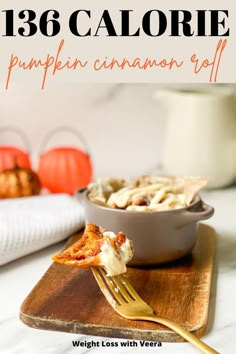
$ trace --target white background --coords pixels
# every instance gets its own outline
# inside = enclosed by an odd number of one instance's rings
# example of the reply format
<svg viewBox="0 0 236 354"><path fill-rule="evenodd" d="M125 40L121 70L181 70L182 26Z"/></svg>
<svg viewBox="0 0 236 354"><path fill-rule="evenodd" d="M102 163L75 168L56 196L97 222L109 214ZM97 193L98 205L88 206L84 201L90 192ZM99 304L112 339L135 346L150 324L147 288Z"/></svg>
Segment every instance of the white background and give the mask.
<svg viewBox="0 0 236 354"><path fill-rule="evenodd" d="M8 91L3 91L0 97L0 127L7 126L17 127L27 135L30 145L30 154L34 168L37 169L40 154L40 150L61 145L74 145L84 148L83 144L71 133L57 133L46 145L42 147L45 136L56 128L62 126L71 127L83 135L87 142L94 163L94 178L102 176L133 176L145 173L154 173L159 171L162 160L163 143L165 138L167 117L160 102L155 99L154 94L161 88L169 85L153 84L64 84L54 85L47 90L42 91L30 85L16 84ZM0 131L0 144L9 144L25 148L24 142L14 133ZM236 90L235 85L231 85L232 89ZM180 87L176 83L174 87Z"/></svg>

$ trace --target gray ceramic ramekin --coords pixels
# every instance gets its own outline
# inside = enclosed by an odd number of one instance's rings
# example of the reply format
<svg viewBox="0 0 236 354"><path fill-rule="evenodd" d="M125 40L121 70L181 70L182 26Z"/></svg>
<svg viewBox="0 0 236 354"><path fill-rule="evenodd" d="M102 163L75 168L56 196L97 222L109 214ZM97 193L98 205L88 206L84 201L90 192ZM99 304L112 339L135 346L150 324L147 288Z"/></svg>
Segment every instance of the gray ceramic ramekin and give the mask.
<svg viewBox="0 0 236 354"><path fill-rule="evenodd" d="M109 208L98 205L90 201L87 195L87 189L83 189L76 192L76 197L83 202L85 210L85 219L86 223L94 223L110 231L117 233L121 231L130 239L134 242L134 255L129 264L138 266L160 264L176 260L190 253L194 246L197 239L197 222L211 217L214 213L214 209L202 201L197 195L192 204L187 207L179 209L164 211L150 211L146 212L140 211L131 211Z"/></svg>

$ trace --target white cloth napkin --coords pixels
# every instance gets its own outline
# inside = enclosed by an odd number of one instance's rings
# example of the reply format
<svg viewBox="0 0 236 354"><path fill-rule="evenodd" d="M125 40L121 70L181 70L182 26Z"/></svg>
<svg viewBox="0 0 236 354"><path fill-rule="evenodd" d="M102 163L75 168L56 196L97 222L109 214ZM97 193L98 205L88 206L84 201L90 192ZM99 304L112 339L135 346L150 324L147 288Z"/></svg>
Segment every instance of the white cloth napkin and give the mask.
<svg viewBox="0 0 236 354"><path fill-rule="evenodd" d="M11 261L44 248L57 242L61 241L80 229L84 226L84 210L80 202L73 197L65 194L48 195L13 199L0 200L0 266Z"/></svg>

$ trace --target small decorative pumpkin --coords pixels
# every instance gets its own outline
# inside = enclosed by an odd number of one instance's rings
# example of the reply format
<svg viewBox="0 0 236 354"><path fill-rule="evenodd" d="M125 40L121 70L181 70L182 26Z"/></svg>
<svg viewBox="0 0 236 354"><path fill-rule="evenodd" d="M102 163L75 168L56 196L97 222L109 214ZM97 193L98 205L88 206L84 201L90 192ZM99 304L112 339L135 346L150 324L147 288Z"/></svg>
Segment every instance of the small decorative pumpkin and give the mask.
<svg viewBox="0 0 236 354"><path fill-rule="evenodd" d="M91 182L92 176L92 164L89 155L85 152L83 150L72 147L58 147L49 150L41 154L39 162L39 166L38 173L43 186L48 189L53 193L64 193L73 194L77 189L85 187Z"/></svg>
<svg viewBox="0 0 236 354"><path fill-rule="evenodd" d="M13 168L16 163L18 167L30 168L31 166L30 159L28 153L16 147L12 146L0 146L0 172L4 171L4 170Z"/></svg>
<svg viewBox="0 0 236 354"><path fill-rule="evenodd" d="M39 194L41 189L41 183L39 178L37 174L30 168L22 168L17 165L13 168L5 170L0 173L0 198L9 198L26 197Z"/></svg>

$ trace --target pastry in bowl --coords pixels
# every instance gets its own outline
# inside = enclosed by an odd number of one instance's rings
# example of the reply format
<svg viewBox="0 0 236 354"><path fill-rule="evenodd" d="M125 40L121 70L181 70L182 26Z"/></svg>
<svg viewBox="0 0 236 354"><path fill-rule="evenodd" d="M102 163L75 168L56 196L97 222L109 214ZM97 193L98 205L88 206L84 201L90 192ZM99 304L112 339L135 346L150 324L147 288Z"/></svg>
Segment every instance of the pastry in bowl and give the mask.
<svg viewBox="0 0 236 354"><path fill-rule="evenodd" d="M96 267L100 266L104 268L109 276L118 275L127 271L126 264L129 262L133 255L133 246L131 241L121 232L116 234L110 231L101 230L102 228L94 224L87 224L83 236L75 243L65 250L52 256L52 260L56 262L71 266L83 268Z"/></svg>
<svg viewBox="0 0 236 354"><path fill-rule="evenodd" d="M198 192L206 185L207 181L200 177L175 177L153 176L140 176L140 177L133 179L104 178L92 183L88 187L88 196L91 201L99 205L111 208L130 211L163 211L183 208L188 206L192 201Z"/></svg>
<svg viewBox="0 0 236 354"><path fill-rule="evenodd" d="M112 230L116 233L122 230L127 237L132 240L134 246L135 252L129 264L141 266L161 264L173 261L185 256L191 252L196 242L198 234L198 222L210 218L214 212L214 208L208 205L201 200L199 193L202 188L207 184L205 179L198 177L150 176L143 176L133 179L105 178L100 179L75 194L79 202L84 206L86 222L101 225L108 230Z"/></svg>

